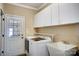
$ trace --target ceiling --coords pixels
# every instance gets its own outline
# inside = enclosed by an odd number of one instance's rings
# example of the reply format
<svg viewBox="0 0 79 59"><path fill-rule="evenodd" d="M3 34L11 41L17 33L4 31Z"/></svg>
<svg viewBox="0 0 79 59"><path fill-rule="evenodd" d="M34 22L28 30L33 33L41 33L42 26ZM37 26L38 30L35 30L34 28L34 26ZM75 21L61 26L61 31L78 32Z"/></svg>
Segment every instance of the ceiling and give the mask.
<svg viewBox="0 0 79 59"><path fill-rule="evenodd" d="M43 8L49 4L50 3L20 3L21 5L28 6L36 10L39 10Z"/></svg>
<svg viewBox="0 0 79 59"><path fill-rule="evenodd" d="M43 5L45 3L21 3L21 4L26 6L30 6L34 8L38 8L37 9Z"/></svg>
<svg viewBox="0 0 79 59"><path fill-rule="evenodd" d="M27 8L35 10L39 10L44 8L45 7L51 3L10 3L17 6L18 6Z"/></svg>

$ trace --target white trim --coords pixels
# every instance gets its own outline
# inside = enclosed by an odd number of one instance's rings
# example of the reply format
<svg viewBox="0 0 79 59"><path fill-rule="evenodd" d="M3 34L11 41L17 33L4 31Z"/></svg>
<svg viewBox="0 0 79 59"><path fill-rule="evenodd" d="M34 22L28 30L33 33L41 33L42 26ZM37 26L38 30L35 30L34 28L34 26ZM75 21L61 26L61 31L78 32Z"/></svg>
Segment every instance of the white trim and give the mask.
<svg viewBox="0 0 79 59"><path fill-rule="evenodd" d="M9 4L17 6L26 8L35 10L39 10L38 9L30 6L25 6L21 4L15 3L9 3Z"/></svg>
<svg viewBox="0 0 79 59"><path fill-rule="evenodd" d="M42 9L45 5L48 5L45 3L39 7L38 10Z"/></svg>

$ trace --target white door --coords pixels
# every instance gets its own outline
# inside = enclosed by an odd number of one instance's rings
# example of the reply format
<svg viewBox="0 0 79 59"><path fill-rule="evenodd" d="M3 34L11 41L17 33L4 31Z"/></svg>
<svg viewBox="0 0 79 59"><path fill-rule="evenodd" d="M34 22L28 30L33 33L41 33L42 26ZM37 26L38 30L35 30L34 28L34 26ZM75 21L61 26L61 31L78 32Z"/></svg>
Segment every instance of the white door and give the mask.
<svg viewBox="0 0 79 59"><path fill-rule="evenodd" d="M59 9L60 19L60 23L63 24L75 23L78 22L79 24L79 4L77 3L59 3Z"/></svg>
<svg viewBox="0 0 79 59"><path fill-rule="evenodd" d="M24 38L23 34L24 36L23 30L24 30L23 26L24 28L23 22L24 18L20 16L8 15L6 15L5 18L5 39L4 43L5 41L4 48L4 55L10 56L8 55L12 56L13 55L19 55L24 53L25 48L24 47L25 43L24 40L25 42Z"/></svg>
<svg viewBox="0 0 79 59"><path fill-rule="evenodd" d="M58 8L58 3L53 3L52 6L52 16L51 14L52 18L52 25L59 25L59 8L58 10L59 6Z"/></svg>
<svg viewBox="0 0 79 59"><path fill-rule="evenodd" d="M49 6L43 10L36 15L35 18L35 22L33 23L35 23L34 27L41 27L50 26L51 24L51 6Z"/></svg>

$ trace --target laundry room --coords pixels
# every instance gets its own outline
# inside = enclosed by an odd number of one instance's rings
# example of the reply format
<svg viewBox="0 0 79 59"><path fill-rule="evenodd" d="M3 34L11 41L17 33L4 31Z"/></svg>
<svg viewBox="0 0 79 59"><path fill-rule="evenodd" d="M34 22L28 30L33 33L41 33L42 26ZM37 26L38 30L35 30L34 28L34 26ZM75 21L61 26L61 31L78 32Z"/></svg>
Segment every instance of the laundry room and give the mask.
<svg viewBox="0 0 79 59"><path fill-rule="evenodd" d="M79 56L79 3L0 3L0 25L1 23L0 28L0 56Z"/></svg>

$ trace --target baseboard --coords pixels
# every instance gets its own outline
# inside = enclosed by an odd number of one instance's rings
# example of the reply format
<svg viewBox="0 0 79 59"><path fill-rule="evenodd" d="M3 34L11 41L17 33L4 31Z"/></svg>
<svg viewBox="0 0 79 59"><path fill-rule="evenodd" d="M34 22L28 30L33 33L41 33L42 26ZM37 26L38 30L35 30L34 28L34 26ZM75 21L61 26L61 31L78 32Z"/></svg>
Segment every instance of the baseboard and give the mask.
<svg viewBox="0 0 79 59"><path fill-rule="evenodd" d="M27 54L23 53L25 54L20 54L16 56L27 56Z"/></svg>

